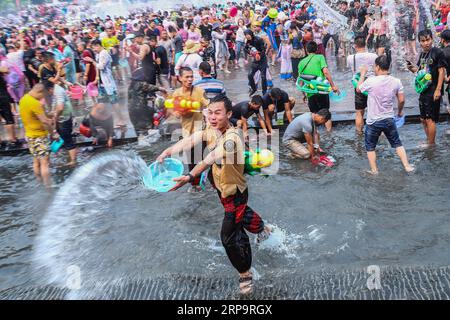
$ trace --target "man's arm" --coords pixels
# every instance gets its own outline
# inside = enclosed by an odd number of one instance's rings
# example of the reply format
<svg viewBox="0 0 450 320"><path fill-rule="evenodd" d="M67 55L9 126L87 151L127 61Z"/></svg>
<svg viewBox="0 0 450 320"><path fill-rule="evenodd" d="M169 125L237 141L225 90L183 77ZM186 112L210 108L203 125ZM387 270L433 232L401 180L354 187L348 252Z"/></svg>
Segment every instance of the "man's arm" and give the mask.
<svg viewBox="0 0 450 320"><path fill-rule="evenodd" d="M333 91L334 92L338 94L340 94L338 87L335 85L332 79L331 74L329 71L330 70L326 67L322 69L324 74L326 78L330 84Z"/></svg>
<svg viewBox="0 0 450 320"><path fill-rule="evenodd" d="M52 120L49 118L43 113L36 115L43 125L44 127L47 131L52 133L54 130L54 128L52 124Z"/></svg>
<svg viewBox="0 0 450 320"><path fill-rule="evenodd" d="M313 138L311 134L309 133L304 133L305 139L307 143L307 147L309 151L312 160L315 156L315 152Z"/></svg>
<svg viewBox="0 0 450 320"><path fill-rule="evenodd" d="M142 61L146 58L145 57L148 53L150 49L148 45L145 44L140 47L140 51L138 57L140 61Z"/></svg>
<svg viewBox="0 0 450 320"><path fill-rule="evenodd" d="M203 131L197 131L189 137L181 140L174 145L170 147L163 151L159 157L158 156L157 161L162 162L165 158L178 153L184 150L189 150L199 143L201 143L203 135Z"/></svg>
<svg viewBox="0 0 450 320"><path fill-rule="evenodd" d="M404 93L399 93L401 92L397 93L398 107L398 117L401 117L403 114L403 110L405 102L405 100Z"/></svg>
<svg viewBox="0 0 450 320"><path fill-rule="evenodd" d="M270 118L268 113L268 109L264 109L266 110L263 110L264 114L264 118L267 126L268 132L271 133L272 131L272 127L271 118Z"/></svg>
<svg viewBox="0 0 450 320"><path fill-rule="evenodd" d="M285 110L286 116L288 120L289 123L291 123L293 119L292 113L291 109L290 104L291 103L287 102L285 104Z"/></svg>
<svg viewBox="0 0 450 320"><path fill-rule="evenodd" d="M438 83L436 89L434 93L434 101L436 101L440 99L441 97L441 90L442 88L445 75L445 69L444 67L440 67L438 70L439 75L438 78Z"/></svg>
<svg viewBox="0 0 450 320"><path fill-rule="evenodd" d="M263 118L262 117L259 113L257 115L258 121L262 129L267 133L267 128Z"/></svg>

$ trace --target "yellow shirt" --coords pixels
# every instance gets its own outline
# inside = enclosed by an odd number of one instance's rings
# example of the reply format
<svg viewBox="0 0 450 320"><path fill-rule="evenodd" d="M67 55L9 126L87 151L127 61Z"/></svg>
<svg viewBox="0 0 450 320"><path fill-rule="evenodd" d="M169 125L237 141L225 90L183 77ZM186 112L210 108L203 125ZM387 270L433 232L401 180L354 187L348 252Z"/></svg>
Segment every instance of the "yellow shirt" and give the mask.
<svg viewBox="0 0 450 320"><path fill-rule="evenodd" d="M244 175L245 161L244 152L245 150L242 136L237 128L231 127L222 135L217 134L214 129L208 128L203 131L203 138L206 142L209 150L214 150L221 155L221 159L212 165L212 174L216 188L220 191L223 198L236 194L237 190L244 192L247 188L246 179Z"/></svg>
<svg viewBox="0 0 450 320"><path fill-rule="evenodd" d="M44 114L44 110L42 105L40 101L28 94L25 94L22 98L19 103L20 114L25 130L25 136L31 138L44 137L48 135L48 132L45 128L41 121L38 119L38 115Z"/></svg>
<svg viewBox="0 0 450 320"><path fill-rule="evenodd" d="M110 38L103 38L101 42L103 47L108 51L113 47L120 44L120 43L116 36L114 36Z"/></svg>
<svg viewBox="0 0 450 320"><path fill-rule="evenodd" d="M205 98L205 90L199 87L194 87L191 95L191 91L184 92L182 87L178 89L173 92L172 98L176 98L179 97L183 99L189 99L192 101L196 101L200 102L201 106L199 112L192 112L188 114L181 117L181 122L183 138L191 136L194 132L202 130L202 126L203 116L201 110L209 105L209 100Z"/></svg>

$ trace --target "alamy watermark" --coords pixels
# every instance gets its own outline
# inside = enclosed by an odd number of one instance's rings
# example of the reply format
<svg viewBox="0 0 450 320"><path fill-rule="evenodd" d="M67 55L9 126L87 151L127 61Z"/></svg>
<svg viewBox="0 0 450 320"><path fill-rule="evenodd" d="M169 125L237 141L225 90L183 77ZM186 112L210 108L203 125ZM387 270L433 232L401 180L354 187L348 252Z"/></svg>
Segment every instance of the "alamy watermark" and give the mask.
<svg viewBox="0 0 450 320"><path fill-rule="evenodd" d="M382 288L381 285L381 271L379 266L375 265L371 265L367 267L367 273L370 275L366 282L367 288L370 290L379 290Z"/></svg>

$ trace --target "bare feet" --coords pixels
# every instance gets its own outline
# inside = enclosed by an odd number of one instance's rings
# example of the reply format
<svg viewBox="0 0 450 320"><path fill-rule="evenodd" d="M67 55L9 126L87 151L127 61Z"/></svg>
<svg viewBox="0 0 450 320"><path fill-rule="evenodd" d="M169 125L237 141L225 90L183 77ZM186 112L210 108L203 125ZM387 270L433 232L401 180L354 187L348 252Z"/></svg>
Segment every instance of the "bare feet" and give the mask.
<svg viewBox="0 0 450 320"><path fill-rule="evenodd" d="M408 166L407 167L406 165L405 170L407 173L411 173L415 171L415 167L411 165Z"/></svg>

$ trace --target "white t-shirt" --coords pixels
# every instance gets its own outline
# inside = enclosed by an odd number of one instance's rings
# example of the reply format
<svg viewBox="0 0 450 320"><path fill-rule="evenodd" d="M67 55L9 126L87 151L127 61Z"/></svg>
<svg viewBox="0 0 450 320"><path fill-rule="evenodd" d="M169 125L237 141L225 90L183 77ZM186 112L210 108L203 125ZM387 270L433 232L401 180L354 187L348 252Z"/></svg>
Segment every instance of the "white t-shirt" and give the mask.
<svg viewBox="0 0 450 320"><path fill-rule="evenodd" d="M398 93L403 93L403 86L400 80L389 75L372 76L364 81L358 88L363 92L368 92L368 100L367 105L368 107L366 123L370 125L377 121L394 117L394 104Z"/></svg>
<svg viewBox="0 0 450 320"><path fill-rule="evenodd" d="M198 72L199 68L199 66L203 61L202 57L199 55L195 53L191 54L182 54L179 58L175 68L177 74L178 76L180 68L185 67L189 67L193 70L194 76L194 82L200 80L201 78Z"/></svg>
<svg viewBox="0 0 450 320"><path fill-rule="evenodd" d="M379 57L374 53L364 52L362 53L356 53L355 55L351 55L347 57L347 67L352 69L353 73L355 73L359 72L359 68L364 65L368 67L367 77L374 76L374 72L373 67L375 63L376 58Z"/></svg>

